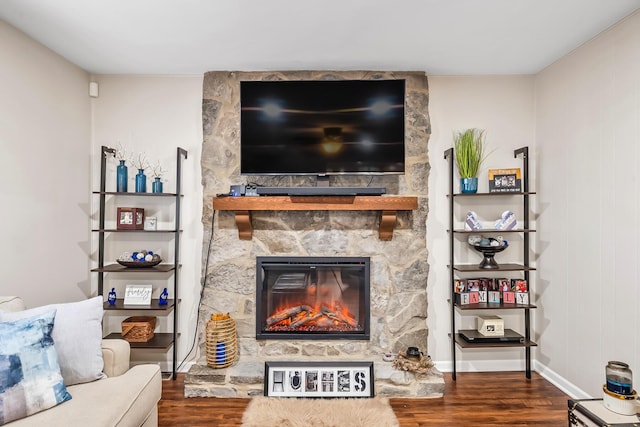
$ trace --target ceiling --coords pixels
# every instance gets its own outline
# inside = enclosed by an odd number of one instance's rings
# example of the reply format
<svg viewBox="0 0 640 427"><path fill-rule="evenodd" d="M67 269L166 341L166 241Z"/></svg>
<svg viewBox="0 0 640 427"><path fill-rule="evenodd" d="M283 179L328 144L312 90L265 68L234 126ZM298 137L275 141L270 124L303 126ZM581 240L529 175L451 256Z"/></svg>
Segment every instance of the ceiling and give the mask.
<svg viewBox="0 0 640 427"><path fill-rule="evenodd" d="M199 74L213 70L390 70L421 71L438 75L534 74L640 8L640 0L325 0L321 1L283 0L0 0L0 18L6 21L82 68L94 74Z"/></svg>

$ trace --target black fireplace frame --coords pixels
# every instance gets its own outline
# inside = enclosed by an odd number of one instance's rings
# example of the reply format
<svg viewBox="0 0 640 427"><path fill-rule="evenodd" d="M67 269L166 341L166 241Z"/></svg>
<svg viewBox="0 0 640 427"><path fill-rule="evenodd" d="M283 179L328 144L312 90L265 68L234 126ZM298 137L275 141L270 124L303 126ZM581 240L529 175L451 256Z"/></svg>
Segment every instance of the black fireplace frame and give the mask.
<svg viewBox="0 0 640 427"><path fill-rule="evenodd" d="M257 256L256 261L256 340L273 339L304 340L370 340L370 257L325 257ZM362 311L359 320L363 322L362 330L354 331L325 331L319 332L297 331L263 331L264 324L260 322L266 319L264 311L267 305L262 274L264 265L271 266L297 266L327 265L351 267L356 266L362 266L364 283L363 287L360 291L363 304Z"/></svg>

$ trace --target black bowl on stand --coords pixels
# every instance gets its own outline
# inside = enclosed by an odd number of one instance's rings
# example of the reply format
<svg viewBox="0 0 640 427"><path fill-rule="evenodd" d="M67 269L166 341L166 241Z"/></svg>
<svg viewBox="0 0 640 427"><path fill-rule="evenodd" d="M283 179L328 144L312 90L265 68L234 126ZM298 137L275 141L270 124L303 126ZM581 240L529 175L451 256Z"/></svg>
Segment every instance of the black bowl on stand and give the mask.
<svg viewBox="0 0 640 427"><path fill-rule="evenodd" d="M506 249L509 245L504 244L500 246L490 246L472 245L474 249L482 253L484 257L482 261L479 265L479 268L486 269L498 269L500 268L494 258L494 254L501 252Z"/></svg>

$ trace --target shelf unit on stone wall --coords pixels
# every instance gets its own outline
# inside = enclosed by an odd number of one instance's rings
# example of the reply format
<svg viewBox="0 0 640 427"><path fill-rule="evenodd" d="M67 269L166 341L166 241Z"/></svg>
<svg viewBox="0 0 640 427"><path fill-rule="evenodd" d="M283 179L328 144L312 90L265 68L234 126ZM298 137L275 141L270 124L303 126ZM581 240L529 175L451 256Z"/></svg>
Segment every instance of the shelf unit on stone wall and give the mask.
<svg viewBox="0 0 640 427"><path fill-rule="evenodd" d="M450 148L444 151L444 158L448 160L449 168L449 230L449 280L451 319L450 337L451 341L452 377L456 381L456 347L462 349L488 349L523 348L525 355L525 376L531 379L531 348L538 345L531 340L531 327L530 310L537 308L531 301L532 291L530 273L536 269L530 264L530 235L537 230L530 229L530 197L536 193L529 191L529 169L528 146L514 150L514 158L520 157L523 163L523 172L521 182L522 192L454 193L454 149ZM465 274L470 273L479 274L488 272L505 272L522 274L523 278L527 282L529 303L525 304L499 302L494 303L484 302L463 305L456 301L455 282L456 278L465 278ZM456 315L475 314L479 311L501 311L503 310L521 310L524 314L523 328L524 328L523 342L511 342L471 343L462 338L456 326ZM480 268L479 264L457 264L454 250L457 244L467 245L469 252L474 250L466 243L470 234L509 235L522 235L523 242L522 263L509 263L499 264L499 268ZM463 228L455 229L455 208L457 202L462 206L470 200L485 200L503 207L508 203L512 204L515 197L521 198L523 213L522 228L507 230L484 229L477 231L470 231ZM462 237L465 242L460 242L456 237Z"/></svg>
<svg viewBox="0 0 640 427"><path fill-rule="evenodd" d="M176 193L106 192L106 157L115 155L115 149L102 146L101 151L101 161L100 190L92 193L99 196L99 227L91 231L98 234L98 266L90 271L98 273L98 294L106 297L104 286L107 274L131 273L144 279L156 274L171 274L174 282L168 293L174 297L168 300L166 305L159 305L159 299L152 299L150 306L138 306L124 305L124 298L118 298L114 305L110 305L105 298L103 305L106 314L114 314L121 312L141 311L160 316L166 316L173 315L172 329L168 332L154 333L154 337L147 342L130 342L131 350L151 349L166 351L172 347L171 370L168 374L175 381L177 372L177 350L176 346L178 334L177 330L179 281L180 259L180 219L182 194L181 187L182 160L187 158L187 151L182 148L178 147L176 157ZM164 262L153 267L133 268L114 263L105 264L105 235L119 233L134 233L144 236L158 235L172 238L174 245L174 255L173 260L163 260L168 262ZM157 230L106 228L106 202L108 197L122 198L131 201L146 199L168 199L174 201L174 228L167 230L163 229ZM122 339L122 334L113 332L103 338L109 339ZM116 218L114 212L112 218Z"/></svg>
<svg viewBox="0 0 640 427"><path fill-rule="evenodd" d="M213 197L213 209L220 211L235 211L235 218L240 240L251 240L253 231L251 216L251 211L380 211L379 240L392 240L398 211L409 210L414 210L418 209L417 197L413 196L255 196L225 197Z"/></svg>

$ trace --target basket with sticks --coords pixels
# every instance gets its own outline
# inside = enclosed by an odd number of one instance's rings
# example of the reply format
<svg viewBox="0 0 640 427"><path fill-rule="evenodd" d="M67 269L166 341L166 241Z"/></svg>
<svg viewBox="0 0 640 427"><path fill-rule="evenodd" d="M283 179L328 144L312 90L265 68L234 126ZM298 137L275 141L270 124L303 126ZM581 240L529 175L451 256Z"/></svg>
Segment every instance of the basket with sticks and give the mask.
<svg viewBox="0 0 640 427"><path fill-rule="evenodd" d="M207 323L206 330L206 355L208 367L216 368L224 368L230 366L235 362L237 355L236 323L228 314L214 314Z"/></svg>

